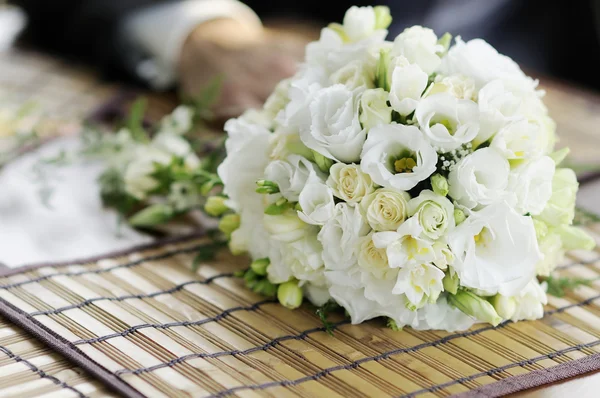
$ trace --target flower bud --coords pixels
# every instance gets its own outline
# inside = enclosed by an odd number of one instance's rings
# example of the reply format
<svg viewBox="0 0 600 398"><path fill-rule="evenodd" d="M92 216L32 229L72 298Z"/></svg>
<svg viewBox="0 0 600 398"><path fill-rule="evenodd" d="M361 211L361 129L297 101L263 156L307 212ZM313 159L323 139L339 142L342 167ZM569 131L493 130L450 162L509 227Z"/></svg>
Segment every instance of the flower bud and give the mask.
<svg viewBox="0 0 600 398"><path fill-rule="evenodd" d="M448 298L449 303L464 313L473 317L481 321L487 322L496 327L503 319L498 314L491 303L471 292L463 290L454 295L449 295Z"/></svg>
<svg viewBox="0 0 600 398"><path fill-rule="evenodd" d="M447 272L442 281L443 285L445 291L452 294L456 294L458 290L459 285L459 281L458 274L449 272Z"/></svg>
<svg viewBox="0 0 600 398"><path fill-rule="evenodd" d="M431 182L433 191L438 194L442 196L446 196L447 195L449 191L449 187L447 179L439 173L435 173L431 178Z"/></svg>
<svg viewBox="0 0 600 398"><path fill-rule="evenodd" d="M450 46L453 37L450 33L446 32L437 42L437 44L441 45L444 49L436 54L441 57L442 56L446 54Z"/></svg>
<svg viewBox="0 0 600 398"><path fill-rule="evenodd" d="M375 30L383 29L387 29L390 25L392 21L392 17L391 16L389 7L385 6L374 6L375 18Z"/></svg>
<svg viewBox="0 0 600 398"><path fill-rule="evenodd" d="M511 319L515 313L517 308L516 300L512 297L503 296L503 295L498 294L491 298L491 303L494 307L499 316L505 319Z"/></svg>
<svg viewBox="0 0 600 398"><path fill-rule="evenodd" d="M466 216L464 212L462 210L454 208L454 215L455 223L457 226L466 220Z"/></svg>
<svg viewBox="0 0 600 398"><path fill-rule="evenodd" d="M278 286L270 282L266 279L260 279L262 280L257 281L252 288L253 291L264 296L271 297L275 296L278 290Z"/></svg>
<svg viewBox="0 0 600 398"><path fill-rule="evenodd" d="M205 212L211 216L216 217L221 215L229 209L225 204L227 198L220 196L212 196L208 198L204 207Z"/></svg>
<svg viewBox="0 0 600 398"><path fill-rule="evenodd" d="M269 266L270 262L269 258L261 258L263 259L258 259L253 261L250 266L251 268L257 275L264 276L267 274L267 267Z"/></svg>
<svg viewBox="0 0 600 398"><path fill-rule="evenodd" d="M137 227L150 227L158 225L164 223L173 217L174 213L173 209L169 206L165 204L155 204L147 207L133 215L128 221L132 226Z"/></svg>
<svg viewBox="0 0 600 398"><path fill-rule="evenodd" d="M278 193L280 190L278 184L272 181L261 179L256 182L257 185L256 192L262 194L271 194Z"/></svg>
<svg viewBox="0 0 600 398"><path fill-rule="evenodd" d="M264 213L270 215L279 215L291 207L291 204L284 198L282 197L270 205L265 209Z"/></svg>
<svg viewBox="0 0 600 398"><path fill-rule="evenodd" d="M595 240L583 230L579 228L567 225L563 225L555 229L559 235L561 239L564 250L574 250L578 249L587 250L592 250L596 245Z"/></svg>
<svg viewBox="0 0 600 398"><path fill-rule="evenodd" d="M380 56L378 62L376 66L376 75L375 77L376 87L381 88L389 92L391 85L391 79L388 73L389 66L391 61L391 49L380 49Z"/></svg>
<svg viewBox="0 0 600 398"><path fill-rule="evenodd" d="M294 309L299 307L302 303L303 298L303 294L302 290L298 285L297 281L290 281L279 285L277 293L277 297L280 303L285 307L290 309Z"/></svg>
<svg viewBox="0 0 600 398"><path fill-rule="evenodd" d="M218 227L220 231L229 236L237 229L238 229L240 225L241 219L239 214L228 214L223 217L219 223Z"/></svg>
<svg viewBox="0 0 600 398"><path fill-rule="evenodd" d="M557 167L566 157L569 154L570 150L568 147L566 147L554 152L549 155L550 157L554 162Z"/></svg>
<svg viewBox="0 0 600 398"><path fill-rule="evenodd" d="M319 153L313 150L313 154L315 162L321 171L327 173L333 164L335 162L331 159L327 158Z"/></svg>

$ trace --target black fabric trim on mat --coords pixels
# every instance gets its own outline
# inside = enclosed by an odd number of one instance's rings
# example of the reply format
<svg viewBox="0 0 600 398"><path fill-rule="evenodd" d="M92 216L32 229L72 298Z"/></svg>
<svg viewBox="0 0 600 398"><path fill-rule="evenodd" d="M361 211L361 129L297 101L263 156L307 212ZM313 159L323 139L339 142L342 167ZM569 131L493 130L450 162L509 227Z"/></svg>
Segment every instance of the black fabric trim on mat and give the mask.
<svg viewBox="0 0 600 398"><path fill-rule="evenodd" d="M91 374L104 383L108 387L114 391L124 396L131 398L146 398L140 393L120 378L98 363L90 358L71 343L42 324L5 300L0 297L0 313L10 321L24 329L30 333L42 342L73 363Z"/></svg>

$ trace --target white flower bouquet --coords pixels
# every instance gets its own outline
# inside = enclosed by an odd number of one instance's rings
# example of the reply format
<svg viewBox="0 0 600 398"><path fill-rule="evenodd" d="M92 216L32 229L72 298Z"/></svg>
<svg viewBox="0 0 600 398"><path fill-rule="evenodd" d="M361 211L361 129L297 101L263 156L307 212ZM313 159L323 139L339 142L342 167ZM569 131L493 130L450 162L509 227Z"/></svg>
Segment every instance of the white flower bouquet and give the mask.
<svg viewBox="0 0 600 398"><path fill-rule="evenodd" d="M255 290L276 295L281 303L290 308L298 307L305 297L319 307L332 300L345 309L354 324L376 317L388 317L397 328L463 330L478 320L496 325L503 321L541 318L547 295L537 276L549 276L565 250L594 247L594 240L572 224L578 184L573 170L558 167L568 150L553 152L556 128L545 107L536 81L525 75L517 64L480 39L465 42L446 33L439 39L432 30L419 26L409 27L392 41L385 40L391 17L386 7L351 7L341 23L322 29L320 40L307 45L306 60L295 76L280 83L262 110L252 111L227 122L226 157L217 172L224 185L223 195L208 198L206 212L221 217L220 228L230 239L229 246L234 253L248 253L254 261L244 277Z"/></svg>

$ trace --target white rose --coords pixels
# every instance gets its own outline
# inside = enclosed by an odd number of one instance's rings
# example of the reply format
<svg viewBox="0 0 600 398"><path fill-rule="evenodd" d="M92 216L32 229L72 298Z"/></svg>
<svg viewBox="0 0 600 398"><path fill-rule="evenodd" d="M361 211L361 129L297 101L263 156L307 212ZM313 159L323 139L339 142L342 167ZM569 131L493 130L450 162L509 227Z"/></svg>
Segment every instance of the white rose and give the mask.
<svg viewBox="0 0 600 398"><path fill-rule="evenodd" d="M508 188L510 192L514 192L516 197L516 204L515 209L522 214L530 213L532 215L539 215L545 207L552 194L552 181L555 171L555 165L553 160L548 155L535 160L524 164L511 171Z"/></svg>
<svg viewBox="0 0 600 398"><path fill-rule="evenodd" d="M305 145L328 158L346 163L350 163L359 160L361 152L366 136L366 130L363 130L358 119L358 105L357 96L345 86L337 84L319 91L315 96L309 107L311 120L310 127L300 131L301 138Z"/></svg>
<svg viewBox="0 0 600 398"><path fill-rule="evenodd" d="M331 81L335 84L344 84L348 89L353 90L359 88L367 88L371 89L375 87L374 82L375 77L374 64L366 64L360 61L354 61L344 66L331 75Z"/></svg>
<svg viewBox="0 0 600 398"><path fill-rule="evenodd" d="M412 26L404 30L394 41L394 45L392 53L393 56L402 55L412 64L416 64L428 75L432 74L438 67L441 61L438 53L443 51L443 47L437 43L438 39L433 30L419 26Z"/></svg>
<svg viewBox="0 0 600 398"><path fill-rule="evenodd" d="M484 85L493 80L499 79L507 81L513 81L530 87L534 85L533 80L527 77L513 60L506 56L500 54L490 45L482 39L474 39L466 43L457 36L455 45L450 48L447 54L442 60L439 70L440 73L445 75L460 74L473 78L476 84L477 89L481 89Z"/></svg>
<svg viewBox="0 0 600 398"><path fill-rule="evenodd" d="M555 172L552 182L552 194L544 209L536 218L551 226L558 226L562 224L568 224L572 223L574 216L576 195L578 188L577 178L573 170L564 168L558 168Z"/></svg>
<svg viewBox="0 0 600 398"><path fill-rule="evenodd" d="M228 206L236 211L240 211L245 203L253 198L260 198L261 196L255 192L257 180L262 178L264 170L268 163L268 144L271 133L265 128L259 125L251 124L239 119L231 119L225 125L225 131L229 134L225 144L227 156L217 169L218 174L224 184L224 193L229 196Z"/></svg>
<svg viewBox="0 0 600 398"><path fill-rule="evenodd" d="M340 163L335 163L330 169L330 175L327 180L327 184L332 190L334 195L348 203L350 205L354 205L358 203L367 195L374 191L374 186L370 176L362 172L359 166L352 164L348 165Z"/></svg>
<svg viewBox="0 0 600 398"><path fill-rule="evenodd" d="M547 146L545 141L546 136L537 123L528 122L527 120L522 119L509 124L500 130L494 137L491 142L490 147L495 148L504 155L504 157L510 160L536 159L543 155Z"/></svg>
<svg viewBox="0 0 600 398"><path fill-rule="evenodd" d="M393 294L405 294L413 309L422 308L427 302L435 303L443 289L443 285L442 281L445 275L443 271L431 264L416 262L410 262L402 267L398 274L397 281L393 289Z"/></svg>
<svg viewBox="0 0 600 398"><path fill-rule="evenodd" d="M361 156L361 167L364 172L370 175L373 181L381 186L403 190L409 190L428 177L436 170L437 156L435 151L424 138L417 127L394 124L378 126L370 131Z"/></svg>
<svg viewBox="0 0 600 398"><path fill-rule="evenodd" d="M506 198L506 191L510 169L508 161L494 149L490 148L483 148L460 160L458 164L450 171L448 180L449 186L449 195L460 204L470 209L480 205L485 206Z"/></svg>
<svg viewBox="0 0 600 398"><path fill-rule="evenodd" d="M359 119L364 129L369 130L374 127L381 124L390 124L392 116L392 108L387 105L389 94L384 90L380 88L378 89L372 89L364 91L361 97L360 104L360 114Z"/></svg>
<svg viewBox="0 0 600 398"><path fill-rule="evenodd" d="M297 202L301 191L309 181L321 181L321 173L312 162L301 156L295 155L290 155L286 160L276 160L269 163L265 170L265 179L277 183L282 196L291 202Z"/></svg>
<svg viewBox="0 0 600 398"><path fill-rule="evenodd" d="M364 198L360 204L360 208L361 212L365 217L370 226L376 231L391 231L395 230L404 222L407 217L408 200L411 198L408 193L391 189L381 188L372 193Z"/></svg>
<svg viewBox="0 0 600 398"><path fill-rule="evenodd" d="M392 73L390 92L389 99L393 109L397 111L401 116L406 116L414 112L428 84L428 74L423 71L417 64L411 64L403 57L399 57L395 59L395 66Z"/></svg>
<svg viewBox="0 0 600 398"><path fill-rule="evenodd" d="M358 265L363 272L367 272L380 279L386 279L387 274L391 274L395 278L397 271L389 266L385 248L376 248L372 239L373 232L368 235L360 239L360 240L356 250Z"/></svg>
<svg viewBox="0 0 600 398"><path fill-rule="evenodd" d="M504 295L513 295L520 291L534 276L536 264L541 258L532 218L518 214L506 203L502 202L488 206L481 210L473 213L462 223L455 228L448 236L448 243L455 256L454 268L458 274L462 285L466 287L493 292L497 291Z"/></svg>
<svg viewBox="0 0 600 398"><path fill-rule="evenodd" d="M420 101L416 109L415 115L423 133L433 145L439 147L444 150L453 150L471 141L477 136L479 129L479 112L477 104L470 100L459 99L447 93L441 93L426 97Z"/></svg>
<svg viewBox="0 0 600 398"><path fill-rule="evenodd" d="M374 9L370 6L366 7L361 7L353 6L346 11L343 21L343 29L348 39L353 42L369 37L376 31L376 18Z"/></svg>
<svg viewBox="0 0 600 398"><path fill-rule="evenodd" d="M320 182L310 182L304 186L299 196L298 202L302 210L298 212L298 216L306 223L314 225L323 225L333 217L335 210L335 205L332 190L326 185Z"/></svg>
<svg viewBox="0 0 600 398"><path fill-rule="evenodd" d="M423 230L423 234L429 238L435 240L451 231L455 227L454 214L454 207L448 199L429 190L422 190L418 197L411 199L408 203L408 212L409 216L415 216Z"/></svg>
<svg viewBox="0 0 600 398"><path fill-rule="evenodd" d="M435 253L432 247L432 241L423 234L423 229L416 218L412 217L405 221L395 232L378 232L372 235L374 243L377 248L385 248L387 254L390 267L397 268L401 268L410 262L429 263L435 259Z"/></svg>
<svg viewBox="0 0 600 398"><path fill-rule="evenodd" d="M128 164L123 176L126 191L135 198L142 200L146 198L149 192L157 188L159 183L156 179L151 176L156 170L155 163L166 165L171 161L171 156L164 152L155 149L145 148L143 156L136 156L134 161Z"/></svg>
<svg viewBox="0 0 600 398"><path fill-rule="evenodd" d="M434 84L430 86L424 96L428 96L446 92L459 99L470 100L475 100L477 93L475 86L474 80L468 77L462 75L440 76L442 75L436 76Z"/></svg>
<svg viewBox="0 0 600 398"><path fill-rule="evenodd" d="M367 235L369 229L356 207L351 207L344 203L338 203L335 207L335 214L322 228L318 235L318 239L322 244L324 249L323 254L324 263L327 270L345 270L355 265L357 261L355 252L360 238Z"/></svg>

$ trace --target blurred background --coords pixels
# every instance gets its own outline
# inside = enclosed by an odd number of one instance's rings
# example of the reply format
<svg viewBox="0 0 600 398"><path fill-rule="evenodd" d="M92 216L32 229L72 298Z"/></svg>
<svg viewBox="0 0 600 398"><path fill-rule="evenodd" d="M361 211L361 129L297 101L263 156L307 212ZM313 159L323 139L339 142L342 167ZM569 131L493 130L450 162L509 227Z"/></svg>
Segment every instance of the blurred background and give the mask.
<svg viewBox="0 0 600 398"><path fill-rule="evenodd" d="M47 159L61 159L57 154L78 146L77 135L86 122L111 124L123 118L135 98L141 95L149 98L145 122L148 126L173 109L182 97L193 97L218 75L223 77L221 92L213 111L221 122L249 108L261 106L278 81L295 73L297 63L303 58L306 43L317 38L321 27L332 21L341 22L346 9L353 5L389 5L393 17L390 38L415 23L430 27L440 36L447 31L466 40L481 36L503 53L515 59L529 74L540 79L550 113L557 123L561 146L569 146L581 181L587 182L580 190L579 204L600 214L599 185L594 178L599 170L600 113L600 0L543 1L539 0L404 0L373 1L309 0L261 1L209 0L0 0L0 261L12 266L30 262L55 261L103 253L152 239L124 224L117 228L118 215L102 206L96 181L102 166L76 163L57 169L47 169ZM220 131L217 122L212 130Z"/></svg>

